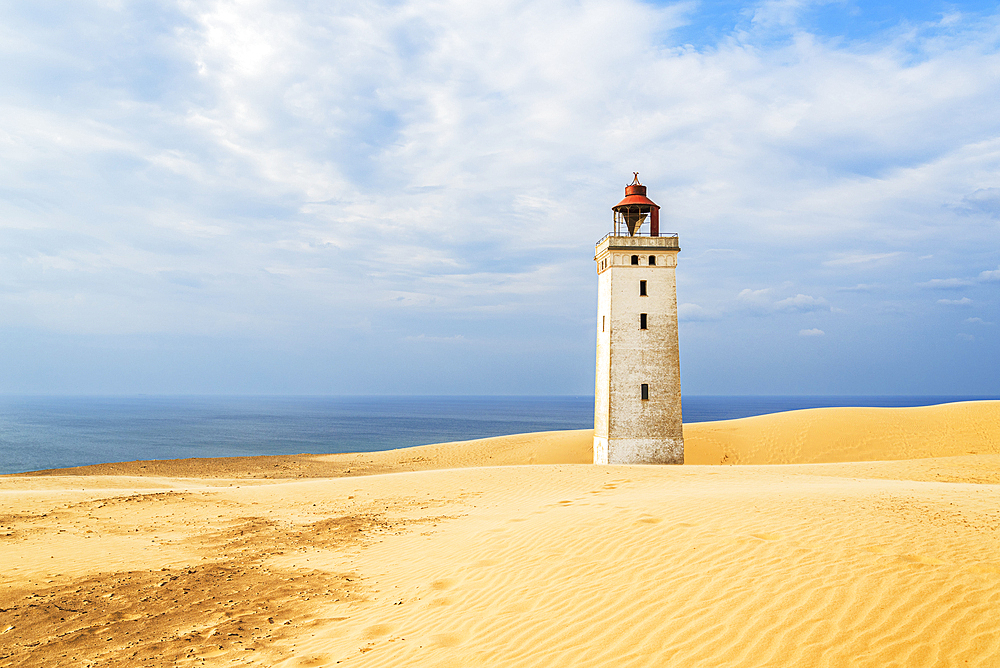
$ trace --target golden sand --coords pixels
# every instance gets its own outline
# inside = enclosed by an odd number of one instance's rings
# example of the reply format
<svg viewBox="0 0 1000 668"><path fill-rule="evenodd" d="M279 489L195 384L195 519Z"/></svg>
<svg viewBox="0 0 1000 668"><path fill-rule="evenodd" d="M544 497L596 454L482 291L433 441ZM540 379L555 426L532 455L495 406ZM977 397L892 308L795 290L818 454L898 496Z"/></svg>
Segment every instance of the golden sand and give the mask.
<svg viewBox="0 0 1000 668"><path fill-rule="evenodd" d="M682 467L590 466L590 431L531 434L368 454L142 462L0 478L0 666L258 665L263 666L675 666L901 667L1000 666L1000 402L977 402L916 409L820 409L685 427L688 464Z"/></svg>

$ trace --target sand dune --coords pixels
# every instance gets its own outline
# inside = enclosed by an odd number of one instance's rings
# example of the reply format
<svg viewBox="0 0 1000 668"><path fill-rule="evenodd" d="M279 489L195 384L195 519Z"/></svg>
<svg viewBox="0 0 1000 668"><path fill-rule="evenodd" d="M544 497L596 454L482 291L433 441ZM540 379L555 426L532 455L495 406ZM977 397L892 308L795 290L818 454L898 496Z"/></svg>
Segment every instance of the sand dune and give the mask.
<svg viewBox="0 0 1000 668"><path fill-rule="evenodd" d="M272 456L158 460L112 463L35 472L32 477L65 476L152 476L174 478L220 478L246 480L356 476L410 471L465 467L568 463L588 463L592 461L592 429L529 433L376 452L320 455L310 454Z"/></svg>
<svg viewBox="0 0 1000 668"><path fill-rule="evenodd" d="M684 425L686 464L778 464L909 459L974 454L1000 454L1000 401L978 401L909 408L825 408L796 411L732 420Z"/></svg>
<svg viewBox="0 0 1000 668"><path fill-rule="evenodd" d="M158 475L121 475L129 467L89 469L89 474L0 477L0 666L258 665L263 666L698 666L911 667L1000 665L1000 497L998 401L918 409L827 409L687 427L688 460L722 458L745 466L601 467L577 463L589 459L589 432L553 432L369 454L244 462L156 463Z"/></svg>

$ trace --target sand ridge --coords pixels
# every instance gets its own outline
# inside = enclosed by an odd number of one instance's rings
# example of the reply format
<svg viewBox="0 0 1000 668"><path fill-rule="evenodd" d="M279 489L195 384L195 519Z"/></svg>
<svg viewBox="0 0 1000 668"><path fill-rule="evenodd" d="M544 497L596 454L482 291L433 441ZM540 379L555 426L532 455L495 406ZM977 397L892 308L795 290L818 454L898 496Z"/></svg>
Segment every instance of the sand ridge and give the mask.
<svg viewBox="0 0 1000 668"><path fill-rule="evenodd" d="M587 454L588 432L557 432L378 453L338 462L339 456L302 457L303 467L351 466L329 477L264 477L265 463L209 462L198 477L125 476L120 469L74 474L0 477L0 666L254 665L259 666L700 666L910 667L1000 665L1000 629L994 619L1000 595L1000 458L996 452L996 401L910 412L916 418L872 418L864 445L847 449L841 436L815 437L824 419L841 434L844 414L785 415L790 437L807 439L782 450L732 430L700 426L717 455L734 452L745 460L784 452L806 462L774 464L601 467L576 463ZM967 421L947 428L980 439L923 446L911 425L936 412ZM938 453L946 457L810 464L834 451L875 454L878 438L887 452ZM780 429L781 416L771 416L769 439ZM241 470L261 473L251 480L232 475Z"/></svg>
<svg viewBox="0 0 1000 668"><path fill-rule="evenodd" d="M564 463L589 463L592 459L592 429L520 434L367 453L317 454L137 461L105 464L31 472L30 477L53 476L118 476L122 477L147 476L178 478L214 478L244 481L305 478L328 478L447 468Z"/></svg>

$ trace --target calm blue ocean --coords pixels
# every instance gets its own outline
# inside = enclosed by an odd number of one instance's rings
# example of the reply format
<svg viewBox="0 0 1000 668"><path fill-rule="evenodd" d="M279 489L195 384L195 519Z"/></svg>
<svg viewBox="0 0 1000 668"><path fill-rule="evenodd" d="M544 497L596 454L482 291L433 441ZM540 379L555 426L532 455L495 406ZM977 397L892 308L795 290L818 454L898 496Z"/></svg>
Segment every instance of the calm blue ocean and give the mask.
<svg viewBox="0 0 1000 668"><path fill-rule="evenodd" d="M275 454L356 452L391 449L424 444L546 430L589 428L593 425L593 397L539 397L0 397L0 474L119 461ZM712 421L806 408L835 406L915 406L987 398L950 396L928 397L749 397L685 396L683 402L685 422Z"/></svg>

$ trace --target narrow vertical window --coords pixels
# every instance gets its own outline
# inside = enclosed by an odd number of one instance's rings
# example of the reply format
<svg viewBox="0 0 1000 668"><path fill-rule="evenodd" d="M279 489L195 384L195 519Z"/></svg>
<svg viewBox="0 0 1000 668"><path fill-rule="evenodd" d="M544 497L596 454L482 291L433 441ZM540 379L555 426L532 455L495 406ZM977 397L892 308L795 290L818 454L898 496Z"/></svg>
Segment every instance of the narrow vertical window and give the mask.
<svg viewBox="0 0 1000 668"><path fill-rule="evenodd" d="M648 259L648 265L652 266L656 265L656 258L654 255L650 255Z"/></svg>
<svg viewBox="0 0 1000 668"><path fill-rule="evenodd" d="M647 328L647 314L645 313L641 313L640 316L640 329L642 330L646 330Z"/></svg>
<svg viewBox="0 0 1000 668"><path fill-rule="evenodd" d="M632 255L631 258L631 264L634 265L639 265L639 259L638 255Z"/></svg>
<svg viewBox="0 0 1000 668"><path fill-rule="evenodd" d="M641 398L644 402L649 399L649 391L648 384L643 383L645 384L641 384Z"/></svg>
<svg viewBox="0 0 1000 668"><path fill-rule="evenodd" d="M605 330L605 320L606 316L602 316L602 330L600 331L604 332Z"/></svg>
<svg viewBox="0 0 1000 668"><path fill-rule="evenodd" d="M640 296L647 296L647 280L640 280L639 292Z"/></svg>

